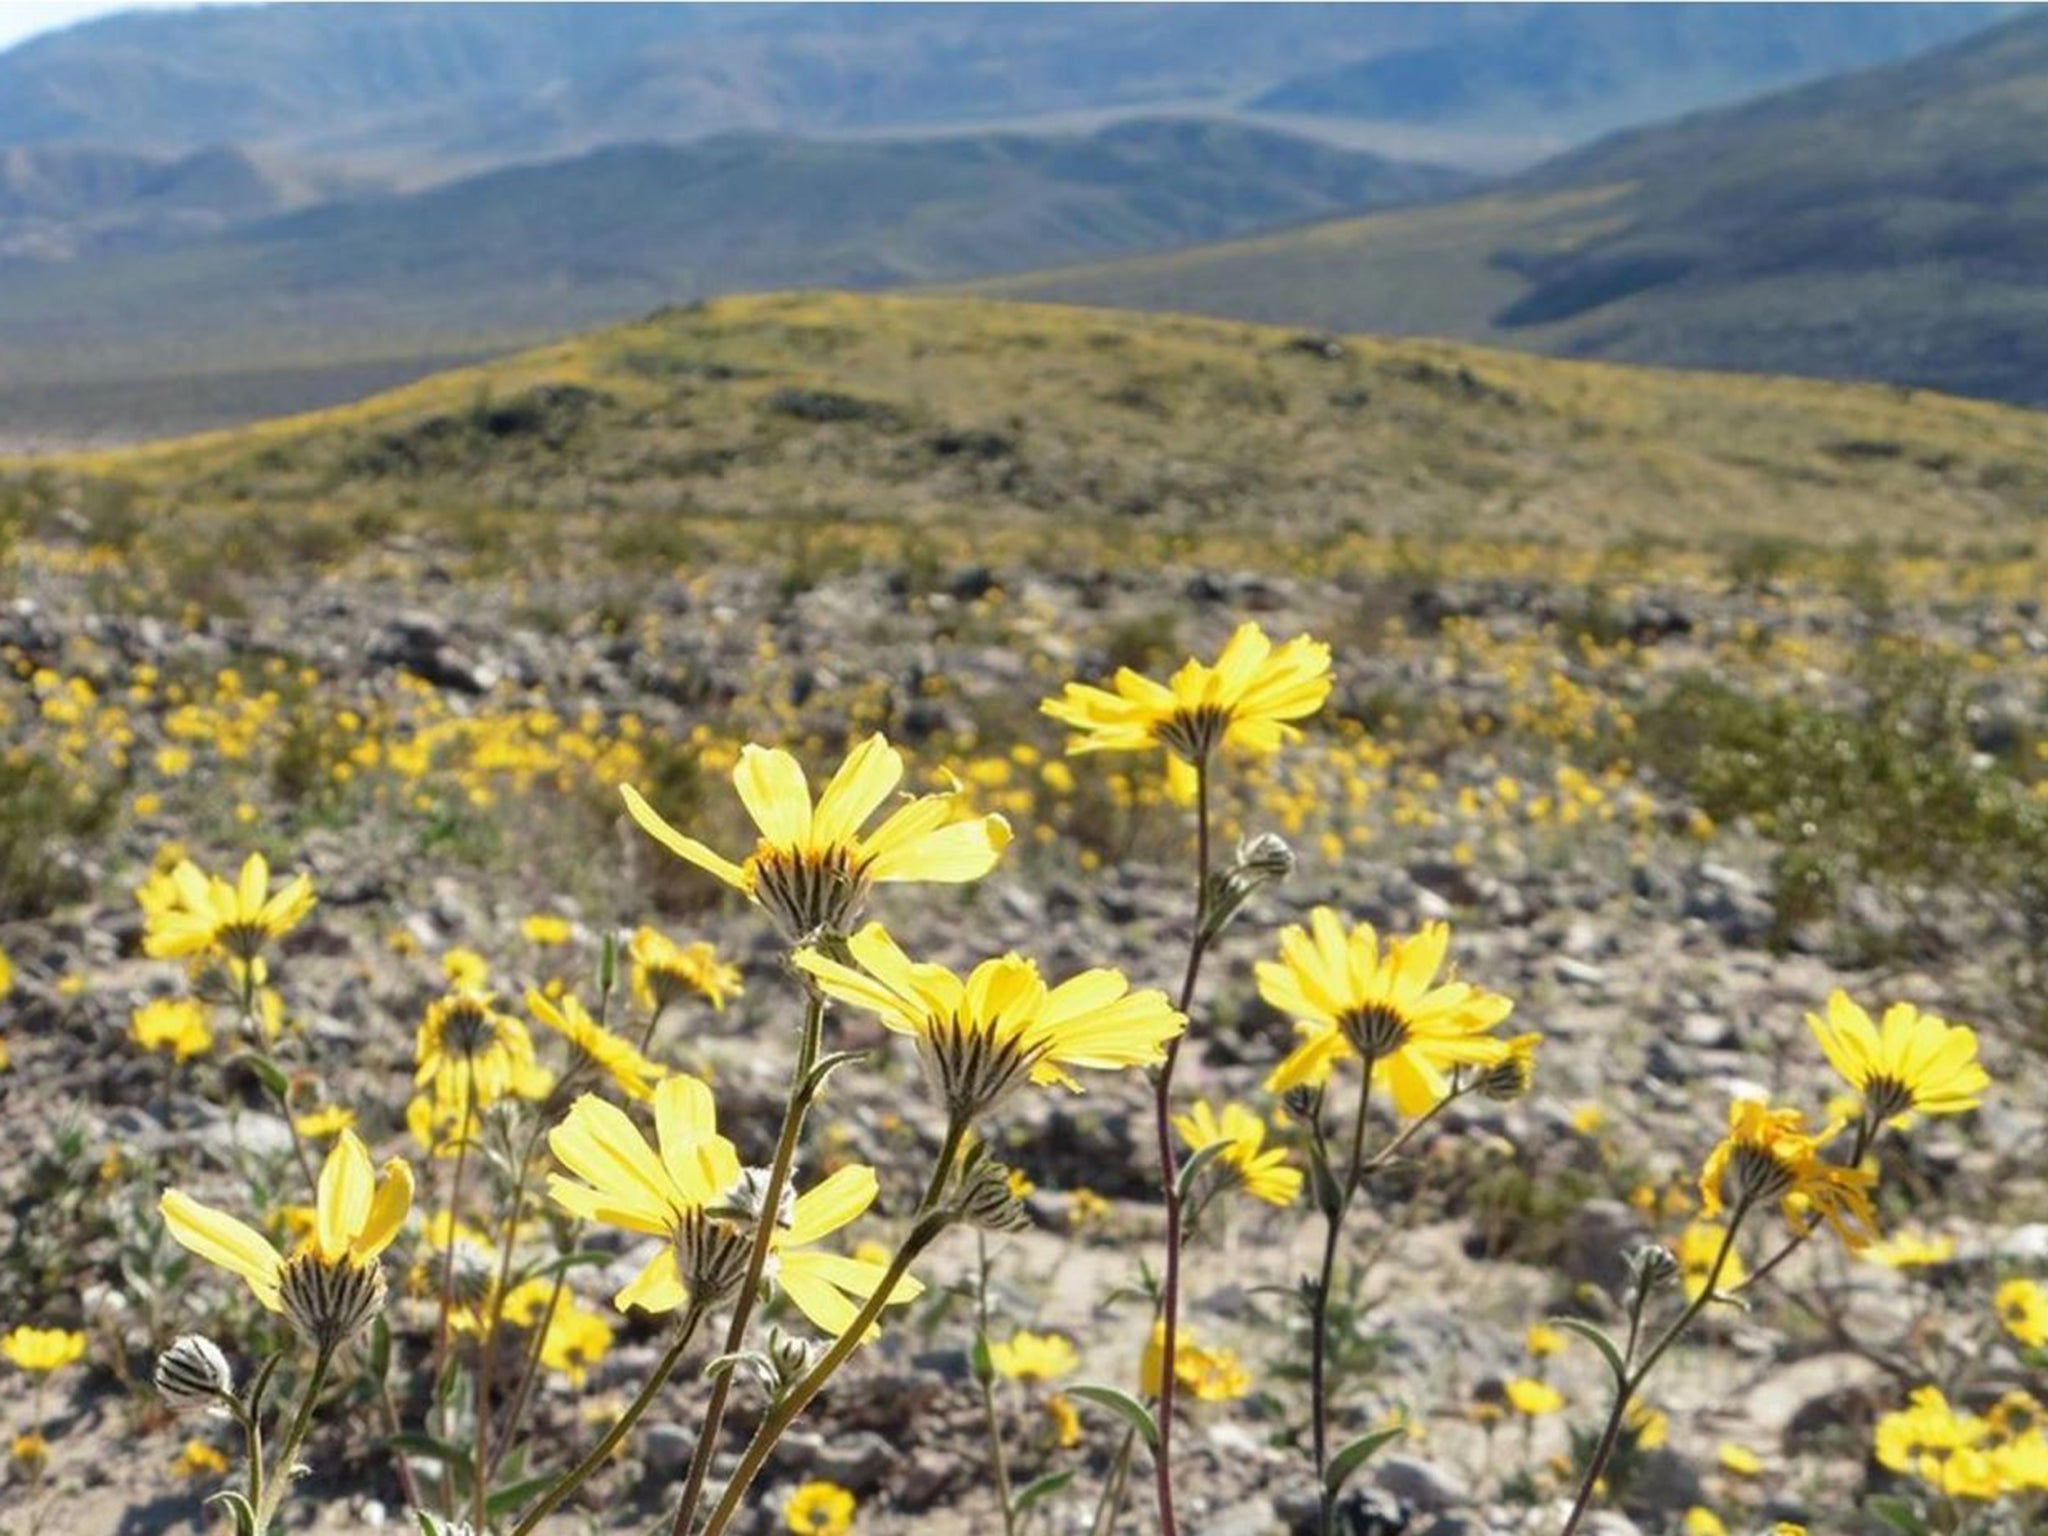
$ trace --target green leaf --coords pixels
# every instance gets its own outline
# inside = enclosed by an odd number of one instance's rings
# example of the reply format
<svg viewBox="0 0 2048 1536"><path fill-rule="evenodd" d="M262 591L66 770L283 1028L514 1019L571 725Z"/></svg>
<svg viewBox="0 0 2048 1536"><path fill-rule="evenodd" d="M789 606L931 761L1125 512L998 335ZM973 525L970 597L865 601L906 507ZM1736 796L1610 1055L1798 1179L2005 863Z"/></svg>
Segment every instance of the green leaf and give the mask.
<svg viewBox="0 0 2048 1536"><path fill-rule="evenodd" d="M366 1368L373 1385L381 1389L389 1377L393 1353L391 1331L387 1317L380 1313L373 1323L370 1348Z"/></svg>
<svg viewBox="0 0 2048 1536"><path fill-rule="evenodd" d="M268 1091L282 1103L288 1102L290 1083L288 1075L269 1057L255 1052L243 1052L233 1060L248 1067Z"/></svg>
<svg viewBox="0 0 2048 1536"><path fill-rule="evenodd" d="M1598 1349L1613 1375L1618 1386L1625 1385L1628 1377L1628 1368L1619 1348L1605 1331L1593 1324L1582 1319L1561 1316L1550 1319L1551 1325L1577 1335L1591 1343Z"/></svg>
<svg viewBox="0 0 2048 1536"><path fill-rule="evenodd" d="M841 1051L826 1055L815 1064L805 1082L803 1091L806 1098L811 1098L821 1091L830 1075L840 1067L865 1062L870 1054L866 1051Z"/></svg>
<svg viewBox="0 0 2048 1536"><path fill-rule="evenodd" d="M1930 1536L1930 1528L1918 1511L1908 1500L1896 1497L1873 1497L1866 1502L1865 1509L1903 1536Z"/></svg>
<svg viewBox="0 0 2048 1536"><path fill-rule="evenodd" d="M497 1490L488 1497L486 1507L490 1515L506 1514L522 1507L552 1486L556 1479L553 1475L542 1475L527 1479Z"/></svg>
<svg viewBox="0 0 2048 1536"><path fill-rule="evenodd" d="M1141 1436L1148 1448L1156 1451L1158 1444L1158 1428L1151 1412L1135 1398L1116 1388L1104 1385L1084 1384L1066 1389L1069 1396L1079 1398L1112 1411Z"/></svg>
<svg viewBox="0 0 2048 1536"><path fill-rule="evenodd" d="M1349 1478L1381 1449L1406 1435L1406 1427L1397 1425L1369 1432L1354 1439L1340 1449L1331 1460L1326 1471L1325 1484L1329 1497L1334 1499L1342 1490Z"/></svg>
<svg viewBox="0 0 2048 1536"><path fill-rule="evenodd" d="M515 1283L538 1278L552 1279L574 1268L599 1266L613 1262L618 1255L595 1250L579 1250L527 1267L522 1266L515 1271Z"/></svg>
<svg viewBox="0 0 2048 1536"><path fill-rule="evenodd" d="M1176 1199L1183 1204L1187 1202L1197 1180L1208 1166L1226 1153L1233 1143L1225 1141L1217 1141L1204 1146L1194 1152L1181 1167L1176 1180Z"/></svg>
<svg viewBox="0 0 2048 1536"><path fill-rule="evenodd" d="M256 1536L255 1511L245 1496L236 1491L222 1491L209 1497L204 1502L210 1504L218 1503L230 1512L237 1536Z"/></svg>
<svg viewBox="0 0 2048 1536"><path fill-rule="evenodd" d="M1072 1469L1042 1475L1018 1492L1013 1502L1012 1511L1014 1515L1022 1515L1036 1504L1065 1488L1077 1475Z"/></svg>

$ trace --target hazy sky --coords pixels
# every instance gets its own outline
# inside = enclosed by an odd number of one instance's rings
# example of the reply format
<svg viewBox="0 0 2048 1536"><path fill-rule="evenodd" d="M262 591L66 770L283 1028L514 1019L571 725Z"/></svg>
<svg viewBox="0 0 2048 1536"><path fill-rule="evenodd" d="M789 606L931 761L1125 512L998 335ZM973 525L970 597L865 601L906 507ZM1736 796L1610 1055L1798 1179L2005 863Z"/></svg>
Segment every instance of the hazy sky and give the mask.
<svg viewBox="0 0 2048 1536"><path fill-rule="evenodd" d="M0 0L0 51L30 36L94 16L121 10L191 4L194 0Z"/></svg>

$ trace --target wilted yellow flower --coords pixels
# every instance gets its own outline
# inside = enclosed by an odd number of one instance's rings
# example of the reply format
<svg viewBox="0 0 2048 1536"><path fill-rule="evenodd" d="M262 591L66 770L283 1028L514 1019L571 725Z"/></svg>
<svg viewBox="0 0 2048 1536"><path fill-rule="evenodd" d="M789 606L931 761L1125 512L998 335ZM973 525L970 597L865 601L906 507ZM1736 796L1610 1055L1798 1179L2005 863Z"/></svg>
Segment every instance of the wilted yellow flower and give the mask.
<svg viewBox="0 0 2048 1536"><path fill-rule="evenodd" d="M1821 1157L1820 1148L1837 1132L1835 1126L1817 1135L1806 1130L1804 1116L1796 1109L1773 1110L1761 1100L1737 1097L1730 1104L1728 1136L1709 1155L1701 1176L1702 1212L1712 1218L1733 1204L1779 1202L1788 1225L1801 1235L1811 1230L1817 1212L1851 1248L1859 1248L1875 1235L1876 1224L1868 1193L1876 1178L1870 1171L1830 1163Z"/></svg>
<svg viewBox="0 0 2048 1536"><path fill-rule="evenodd" d="M1637 1403L1631 1407L1625 1421L1627 1428L1633 1436L1635 1444L1639 1450L1657 1450L1669 1441L1669 1417L1663 1411L1647 1404Z"/></svg>
<svg viewBox="0 0 2048 1536"><path fill-rule="evenodd" d="M312 883L301 874L272 895L268 865L261 854L250 854L234 883L208 876L187 860L179 863L169 872L170 900L152 908L146 900L145 952L156 958L182 958L212 953L246 964L253 964L266 944L294 928L316 904Z"/></svg>
<svg viewBox="0 0 2048 1536"><path fill-rule="evenodd" d="M1070 1340L1059 1334L1039 1334L1019 1329L1007 1341L992 1341L989 1346L990 1363L997 1374L1027 1383L1042 1383L1070 1373L1079 1365L1078 1357Z"/></svg>
<svg viewBox="0 0 2048 1536"><path fill-rule="evenodd" d="M1082 1427L1079 1413L1070 1399L1062 1394L1052 1394L1045 1399L1043 1407L1050 1425L1051 1437L1056 1447L1063 1449L1071 1449L1079 1445L1082 1437Z"/></svg>
<svg viewBox="0 0 2048 1536"><path fill-rule="evenodd" d="M39 1375L50 1374L74 1364L84 1357L88 1339L83 1332L58 1329L47 1329L23 1325L17 1327L0 1340L0 1355L25 1372Z"/></svg>
<svg viewBox="0 0 2048 1536"><path fill-rule="evenodd" d="M696 1078L678 1074L655 1087L652 1104L660 1149L651 1146L623 1110L589 1095L582 1096L548 1138L556 1158L574 1177L550 1175L550 1193L561 1207L586 1220L666 1239L666 1244L614 1299L618 1310L674 1311L693 1298L708 1305L729 1297L746 1277L758 1181L743 1172L733 1143L717 1133L715 1107L709 1088ZM777 1283L801 1312L828 1334L844 1331L886 1275L884 1266L813 1249L813 1245L866 1212L878 1193L874 1169L856 1165L840 1169L792 1202L787 1213L773 1212ZM922 1293L922 1284L905 1275L898 1282L887 1304L903 1305Z"/></svg>
<svg viewBox="0 0 2048 1536"><path fill-rule="evenodd" d="M1178 1389L1197 1401L1218 1402L1238 1400L1250 1390L1251 1381L1234 1350L1206 1348L1195 1341L1185 1328L1177 1329L1174 1374ZM1147 1396L1158 1397L1163 1383L1164 1345L1164 1320L1155 1323L1140 1363L1140 1387Z"/></svg>
<svg viewBox="0 0 2048 1536"><path fill-rule="evenodd" d="M211 1050L213 1039L205 1006L192 998L154 999L135 1011L131 1019L130 1036L144 1050L165 1052L181 1063Z"/></svg>
<svg viewBox="0 0 2048 1536"><path fill-rule="evenodd" d="M644 1057L631 1043L606 1029L589 1015L576 996L564 994L558 1007L536 989L529 989L526 999L528 1008L540 1021L566 1038L577 1051L605 1072L625 1096L640 1100L648 1099L666 1070Z"/></svg>
<svg viewBox="0 0 2048 1536"><path fill-rule="evenodd" d="M1509 998L1458 982L1435 983L1451 938L1446 924L1431 924L1412 937L1381 942L1372 925L1361 923L1347 931L1334 910L1321 906L1313 911L1309 927L1289 926L1280 937L1282 960L1256 966L1261 997L1296 1020L1302 1043L1268 1076L1267 1091L1280 1092L1304 1083L1322 1084L1339 1061L1355 1056L1370 1059L1389 1086L1397 1110L1410 1117L1424 1113L1450 1093L1446 1068L1492 1065L1506 1054L1505 1043L1487 1033L1513 1010Z"/></svg>
<svg viewBox="0 0 2048 1536"><path fill-rule="evenodd" d="M848 1490L828 1482L812 1481L798 1487L784 1508L784 1519L787 1530L799 1536L845 1536L852 1531L856 1508L855 1498Z"/></svg>
<svg viewBox="0 0 2048 1536"><path fill-rule="evenodd" d="M879 733L856 746L813 804L803 769L788 752L747 745L734 771L734 784L761 837L744 863L734 863L673 828L629 784L620 787L628 812L642 829L677 856L709 872L762 907L793 942L821 931L843 935L857 922L873 884L912 881L960 884L987 875L1012 835L1002 816L961 817L958 794L932 794L905 801L869 835L860 831L900 783L903 760Z"/></svg>
<svg viewBox="0 0 2048 1536"><path fill-rule="evenodd" d="M981 962L964 980L941 965L912 962L877 922L846 941L857 970L806 947L794 959L833 998L871 1012L890 1030L913 1037L933 1085L950 1114L964 1119L983 1114L1028 1082L1081 1088L1068 1069L1113 1070L1154 1064L1163 1059L1165 1044L1184 1029L1185 1019L1158 990L1132 991L1120 971L1086 970L1049 989L1034 963L1014 953Z"/></svg>
<svg viewBox="0 0 2048 1536"><path fill-rule="evenodd" d="M309 1239L287 1259L247 1224L170 1189L159 1203L172 1237L193 1253L243 1278L265 1309L284 1314L310 1343L329 1349L364 1327L384 1303L385 1283L380 1256L398 1234L412 1205L413 1183L410 1168L400 1159L389 1160L379 1178L361 1141L352 1131L343 1131L326 1158L318 1182L315 1225Z"/></svg>
<svg viewBox="0 0 2048 1536"><path fill-rule="evenodd" d="M2004 1328L2014 1339L2030 1348L2048 1347L2048 1292L2031 1279L2015 1278L2003 1282L1996 1291L1994 1301L1995 1309Z"/></svg>
<svg viewBox="0 0 2048 1536"><path fill-rule="evenodd" d="M1833 1067L1861 1093L1872 1120L1893 1122L1909 1113L1954 1114L1976 1108L1990 1079L1977 1060L1977 1038L1971 1029L1949 1023L1903 1002L1886 1009L1880 1025L1874 1027L1867 1013L1838 988L1829 996L1825 1020L1809 1013L1808 1021Z"/></svg>
<svg viewBox="0 0 2048 1536"><path fill-rule="evenodd" d="M1288 1167L1284 1150L1264 1148L1267 1125L1256 1113L1240 1103L1225 1103L1220 1112L1206 1100L1199 1100L1172 1121L1192 1153L1221 1142L1225 1148L1216 1161L1232 1170L1247 1192L1255 1198L1277 1206L1288 1206L1298 1197L1304 1178L1300 1170Z"/></svg>
<svg viewBox="0 0 2048 1536"><path fill-rule="evenodd" d="M1516 1412L1531 1418L1558 1412L1565 1406L1565 1398L1553 1387L1539 1379L1523 1377L1508 1381L1504 1389L1508 1402Z"/></svg>
<svg viewBox="0 0 2048 1536"><path fill-rule="evenodd" d="M31 1431L18 1435L12 1443L10 1452L12 1460L20 1469L31 1477L36 1476L47 1463L49 1456L49 1446L47 1441L39 1432Z"/></svg>
<svg viewBox="0 0 2048 1536"><path fill-rule="evenodd" d="M1318 712L1332 688L1329 646L1301 635L1276 648L1255 622L1239 627L1212 666L1190 658L1164 685L1125 667L1115 675L1113 689L1068 682L1059 698L1042 701L1042 712L1074 729L1068 752L1145 750L1163 746L1182 773L1204 763L1221 747L1266 755L1301 735L1294 723Z"/></svg>
<svg viewBox="0 0 2048 1536"><path fill-rule="evenodd" d="M702 996L717 1009L722 1009L728 997L739 995L743 990L739 968L721 961L712 944L700 940L683 946L645 925L634 932L628 946L633 994L642 1008L651 1011L666 1008L678 998L692 993Z"/></svg>

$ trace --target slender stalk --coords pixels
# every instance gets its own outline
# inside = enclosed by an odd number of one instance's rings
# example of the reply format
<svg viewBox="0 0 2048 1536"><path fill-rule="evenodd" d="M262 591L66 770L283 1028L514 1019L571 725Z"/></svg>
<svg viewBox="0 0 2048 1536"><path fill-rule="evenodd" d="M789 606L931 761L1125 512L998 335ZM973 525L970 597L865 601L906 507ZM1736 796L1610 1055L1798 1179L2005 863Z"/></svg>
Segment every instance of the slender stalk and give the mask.
<svg viewBox="0 0 2048 1536"><path fill-rule="evenodd" d="M510 1536L527 1536L602 1466L630 1430L646 1412L674 1372L701 1323L704 1308L693 1302L686 1312L673 1342L630 1405L591 1450L545 1492L513 1528Z"/></svg>
<svg viewBox="0 0 2048 1536"><path fill-rule="evenodd" d="M543 1122L538 1118L523 1147L515 1175L513 1195L501 1237L499 1270L490 1296L481 1340L475 1413L475 1435L471 1525L480 1532L486 1528L491 1437L491 1397L498 1340L518 1232ZM536 1334L544 1339L545 1324Z"/></svg>
<svg viewBox="0 0 2048 1536"><path fill-rule="evenodd" d="M721 1353L733 1354L742 1349L760 1290L775 1231L775 1216L789 1182L810 1098L809 1081L822 1045L825 1004L823 993L807 985L805 1014L795 1069L744 1280L737 1296ZM735 1373L727 1370L717 1377L671 1527L672 1536L688 1536L699 1507L724 1420Z"/></svg>
<svg viewBox="0 0 2048 1536"><path fill-rule="evenodd" d="M1718 1297L1719 1280L1734 1249L1738 1231L1752 1204L1746 1196L1735 1206L1702 1290L1682 1311L1636 1363L1631 1357L1624 1357L1629 1372L1618 1382L1614 1402L1559 1536L1574 1536L1591 1502L1594 1493L1615 1450L1630 1407L1636 1395L1658 1362L1702 1311Z"/></svg>
<svg viewBox="0 0 2048 1536"><path fill-rule="evenodd" d="M1334 1536L1335 1498L1328 1485L1328 1389L1329 1309L1342 1224L1365 1173L1364 1138L1377 1057L1365 1057L1346 1170L1337 1185L1336 1208L1326 1212L1326 1230L1318 1278L1311 1301L1311 1430L1319 1510L1318 1525L1320 1536ZM1386 1157L1402 1142L1398 1137L1379 1156Z"/></svg>
<svg viewBox="0 0 2048 1536"><path fill-rule="evenodd" d="M447 1206L448 1227L438 1302L437 1338L432 1379L438 1381L446 1367L450 1343L457 1224L470 1143L473 1135L476 1109L473 1074L465 1074L464 1110Z"/></svg>
<svg viewBox="0 0 2048 1536"><path fill-rule="evenodd" d="M1121 1511L1135 1450L1137 1430L1133 1427L1128 1429L1112 1463L1096 1513L1090 1524L1090 1536L1109 1536Z"/></svg>
<svg viewBox="0 0 2048 1536"><path fill-rule="evenodd" d="M658 999L643 1028L637 1044L637 1049L644 1055L668 1006L667 999Z"/></svg>
<svg viewBox="0 0 2048 1536"><path fill-rule="evenodd" d="M566 1287L566 1270L558 1270L548 1302L541 1312L528 1348L525 1361L502 1432L492 1446L487 1472L493 1472L514 1440L526 1413L540 1371L547 1333Z"/></svg>
<svg viewBox="0 0 2048 1536"><path fill-rule="evenodd" d="M409 1458L405 1452L394 1448L393 1456L402 1492L408 1507L414 1509L423 1507L419 1489ZM402 1431L402 1423L398 1408L387 1381L378 1381L378 1399L388 1435L395 1439Z"/></svg>
<svg viewBox="0 0 2048 1536"><path fill-rule="evenodd" d="M996 1403L993 1370L977 1369L985 1423L991 1450L991 1463L1006 1536L1016 1536L1016 1523L1007 1461ZM976 1232L978 1262L976 1296L977 1332L980 1345L979 1358L986 1361L990 1345L988 1292L989 1260L985 1233Z"/></svg>
<svg viewBox="0 0 2048 1536"><path fill-rule="evenodd" d="M812 1369L773 1406L751 1440L706 1525L703 1536L723 1536L750 1487L785 1432L860 1345L875 1324L911 1263L950 1223L950 1214L942 1211L923 1212L872 1294L850 1325ZM525 1536L524 1531L515 1531L512 1536Z"/></svg>
<svg viewBox="0 0 2048 1536"><path fill-rule="evenodd" d="M308 1150L291 1112L288 1092L275 1089L268 1074L258 1073L259 1077L287 1127L296 1161L309 1188L317 1199L318 1182ZM265 1064L275 1070L279 1070L270 1056L267 1043L263 1038L255 1004L256 990L253 965L244 965L239 995L240 1020L243 1032Z"/></svg>
<svg viewBox="0 0 2048 1536"><path fill-rule="evenodd" d="M257 1536L265 1536L283 1496L290 1487L293 1467L310 1427L319 1396L324 1388L333 1356L333 1346L327 1345L318 1350L312 1372L280 1450L275 1472L260 1502L255 1505L255 1524Z"/></svg>
<svg viewBox="0 0 2048 1536"><path fill-rule="evenodd" d="M1158 1421L1159 1440L1154 1459L1161 1536L1178 1536L1173 1491L1171 1452L1174 1415L1183 1215L1172 1121L1172 1081L1185 1031L1168 1043L1163 1061L1154 1078L1154 1130L1159 1155L1166 1220L1166 1248L1162 1295L1161 1382ZM1206 758L1196 762L1197 830L1196 900L1194 926L1178 1004L1184 1016L1192 1005L1202 962L1209 942L1210 852L1209 762Z"/></svg>

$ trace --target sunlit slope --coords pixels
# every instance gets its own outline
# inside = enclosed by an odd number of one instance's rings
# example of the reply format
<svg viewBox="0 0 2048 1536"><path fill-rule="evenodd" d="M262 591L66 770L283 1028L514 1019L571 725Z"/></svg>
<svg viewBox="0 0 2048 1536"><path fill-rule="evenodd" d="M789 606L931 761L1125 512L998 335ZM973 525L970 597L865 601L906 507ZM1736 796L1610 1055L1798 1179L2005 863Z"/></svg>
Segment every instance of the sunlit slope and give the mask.
<svg viewBox="0 0 2048 1536"><path fill-rule="evenodd" d="M351 531L339 551L404 530L513 529L562 544L708 529L859 524L987 532L1096 530L1109 550L1119 537L1296 542L1371 534L1591 543L1640 538L1703 542L1770 534L1824 541L2029 541L2048 502L2048 416L1921 392L1549 360L1449 343L1326 337L1244 324L957 298L794 294L720 300L417 383L348 407L170 443L38 461L42 483L85 476L178 520L257 519L287 539L297 518Z"/></svg>

